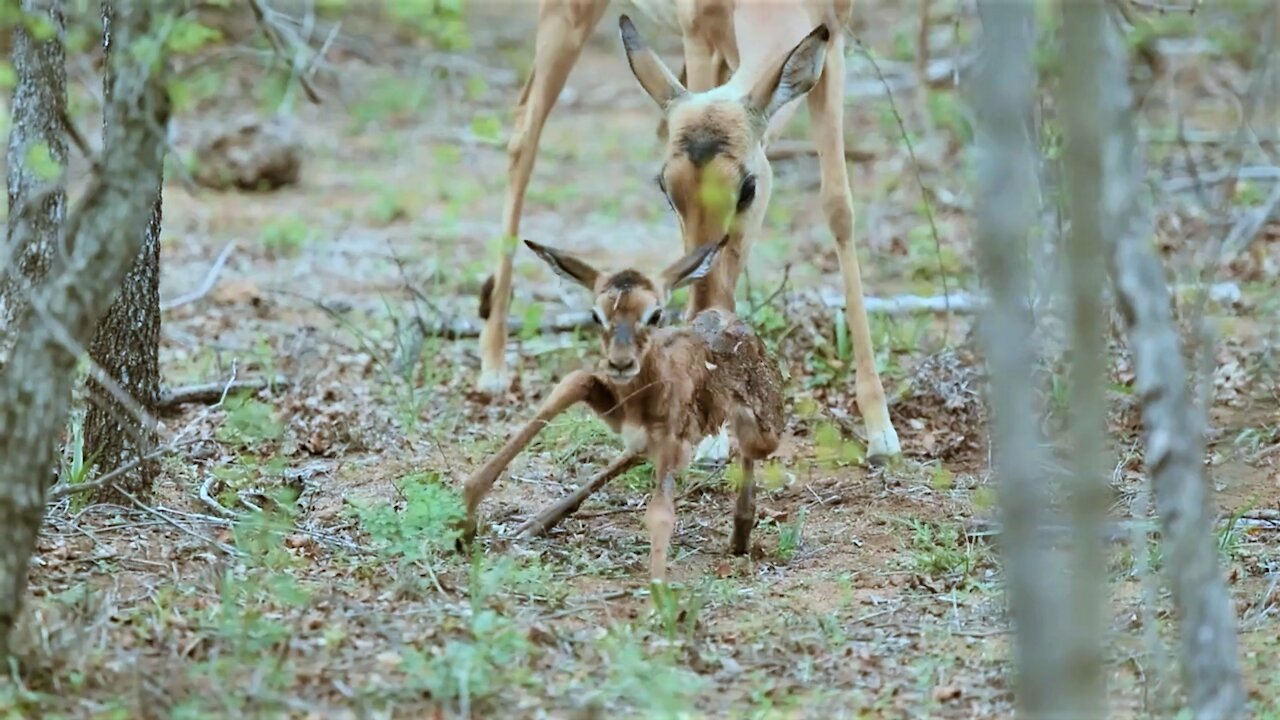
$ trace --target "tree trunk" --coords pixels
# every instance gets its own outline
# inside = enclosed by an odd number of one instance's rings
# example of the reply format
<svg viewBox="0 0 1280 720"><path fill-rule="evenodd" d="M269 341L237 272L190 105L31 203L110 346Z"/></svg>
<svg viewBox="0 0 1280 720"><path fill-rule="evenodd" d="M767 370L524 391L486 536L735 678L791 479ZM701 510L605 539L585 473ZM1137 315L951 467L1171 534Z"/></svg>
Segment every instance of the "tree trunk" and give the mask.
<svg viewBox="0 0 1280 720"><path fill-rule="evenodd" d="M149 221L136 229L142 239L141 248L113 303L100 323L89 351L91 357L145 412L154 413L160 392L158 353L160 322L159 297L159 253L162 201L162 176L154 186L154 202ZM116 484L135 496L148 494L152 488L157 466L156 460L143 461L154 445L154 427L141 421L92 378L88 383L88 406L85 418L85 457L92 457L100 474L136 461L136 467L119 478ZM103 0L104 50L111 54L112 7L109 0ZM94 492L93 500L99 502L119 502L123 499L113 485L108 485ZM109 95L112 78L106 77L103 92Z"/></svg>
<svg viewBox="0 0 1280 720"><path fill-rule="evenodd" d="M170 107L154 42L146 42L153 31L153 15L162 0L132 0L117 14L111 30L116 51L109 60L113 81L107 111L108 123L99 167L64 226L69 254L59 260L60 272L54 273L33 293L32 310L21 323L6 372L0 378L0 659L9 656L8 638L25 592L28 563L43 516L46 478L54 462L57 440L66 420L77 360L73 343L88 344L108 303L116 294L142 242L140 233L155 205L154 191L161 175Z"/></svg>
<svg viewBox="0 0 1280 720"><path fill-rule="evenodd" d="M1070 465L1075 477L1069 493L1074 529L1068 622L1072 628L1067 648L1069 673L1062 681L1075 702L1072 712L1081 717L1102 717L1105 713L1105 633L1109 619L1107 564L1103 533L1111 493L1105 470L1105 369L1106 349L1103 331L1104 235L1117 229L1113 226L1104 227L1104 156L1115 128L1100 125L1098 94L1110 69L1100 48L1105 43L1109 20L1107 0L1075 0L1063 4L1063 54L1075 60L1064 65L1061 100L1057 103L1063 116L1066 147L1064 167L1071 228L1064 249L1066 277L1065 303L1070 329Z"/></svg>
<svg viewBox="0 0 1280 720"><path fill-rule="evenodd" d="M66 111L66 71L63 45L64 19L60 0L23 0L21 9L53 22L58 36L46 41L36 41L19 22L13 27L13 67L17 76L11 103L11 126L7 156L8 223L6 247L0 249L0 365L2 372L16 337L16 328L21 325L30 304L29 289L41 282L48 273L53 258L55 241L65 215L65 180L62 176L67 163L67 145L61 120ZM31 161L34 157L49 161L48 167L40 167Z"/></svg>
<svg viewBox="0 0 1280 720"><path fill-rule="evenodd" d="M1245 699L1238 656L1235 613L1218 564L1208 478L1204 474L1203 421L1188 390L1188 374L1171 311L1170 297L1159 258L1150 244L1150 225L1140 211L1137 191L1144 177L1130 108L1132 99L1126 79L1124 44L1112 22L1107 22L1097 52L1104 67L1097 76L1095 113L1106 142L1104 146L1101 197L1106 198L1104 221L1109 229L1109 269L1134 362L1136 392L1141 404L1144 429L1145 459L1160 518L1166 570L1180 622L1182 672L1194 717L1200 720L1222 720L1243 717Z"/></svg>
<svg viewBox="0 0 1280 720"><path fill-rule="evenodd" d="M1048 552L1039 532L1049 505L1040 455L1033 390L1033 325L1030 316L1027 250L1030 232L1039 214L1038 152L1032 125L1036 76L1033 60L1035 20L1033 3L983 0L978 4L983 36L971 88L975 118L976 163L975 216L979 270L992 298L980 319L981 336L989 372L993 423L994 466L1004 527L1000 546L1007 600L1014 627L1014 689L1020 717L1082 717L1072 711L1079 703L1062 680L1067 674L1065 606L1060 561Z"/></svg>

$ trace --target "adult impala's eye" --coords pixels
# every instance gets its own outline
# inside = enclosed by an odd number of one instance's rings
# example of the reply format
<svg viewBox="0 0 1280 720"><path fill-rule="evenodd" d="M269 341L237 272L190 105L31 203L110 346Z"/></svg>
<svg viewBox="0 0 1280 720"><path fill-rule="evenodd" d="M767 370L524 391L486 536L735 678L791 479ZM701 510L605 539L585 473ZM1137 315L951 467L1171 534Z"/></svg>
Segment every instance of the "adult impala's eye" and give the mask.
<svg viewBox="0 0 1280 720"><path fill-rule="evenodd" d="M737 206L737 212L740 213L749 208L755 198L756 186L756 179L754 175L748 175L743 181L739 191Z"/></svg>

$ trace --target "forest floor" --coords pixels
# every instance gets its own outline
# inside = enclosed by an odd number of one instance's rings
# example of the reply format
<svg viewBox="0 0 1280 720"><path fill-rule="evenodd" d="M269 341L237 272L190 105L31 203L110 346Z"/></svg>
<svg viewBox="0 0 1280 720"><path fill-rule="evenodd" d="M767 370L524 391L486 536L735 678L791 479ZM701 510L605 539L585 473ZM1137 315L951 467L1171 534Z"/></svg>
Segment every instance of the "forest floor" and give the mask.
<svg viewBox="0 0 1280 720"><path fill-rule="evenodd" d="M1011 642L1003 601L981 367L969 312L872 316L876 350L906 457L886 470L864 464L849 347L817 297L840 289L835 250L820 208L814 156L779 160L765 230L752 252L741 305L784 362L789 378L786 439L764 478L753 555L735 559L727 551L733 496L725 472L691 471L681 484L672 557L673 597L650 598L642 517L650 479L641 468L612 483L544 539L510 540L506 534L615 457L621 443L584 410L562 416L512 465L482 509L484 521L473 557L455 555L448 530L461 482L522 422L563 373L589 362L596 345L589 332L515 334L507 350L520 375L510 394L489 400L472 392L478 361L475 338L424 337L423 327L476 320L476 292L497 253L510 111L532 54L532 7L471 17L471 49L444 54L401 43L339 43L325 104L295 106L306 155L300 184L267 194L192 190L171 171L164 198L162 299L195 290L229 242L236 243L208 295L165 312L160 360L169 387L266 377L283 382L212 405L185 405L163 416L163 474L148 507L86 506L80 493L55 501L33 561L21 687L0 691L0 702L29 717L672 717L1010 717ZM1205 386L1210 404L1208 471L1221 520L1217 538L1241 626L1242 661L1257 717L1280 717L1280 635L1276 631L1280 527L1256 512L1280 510L1275 314L1280 307L1280 227L1272 223L1246 252L1213 266L1216 240L1270 194L1265 181L1208 186L1207 199L1168 189L1188 175L1188 156L1204 175L1230 170L1235 145L1168 142L1175 112L1199 138L1231 131L1228 99L1248 79L1245 57L1212 45L1179 53L1154 81L1142 120L1158 207L1157 236L1174 282L1232 282L1239 294L1205 305L1217 342ZM976 291L963 99L947 78L923 93L901 84L890 102L870 62L851 48L847 127L864 285L874 297ZM632 79L617 43L615 8L602 22L547 127L524 215L522 236L573 250L606 267L658 268L678 252L678 227L655 187L657 111ZM1114 520L1123 531L1109 547L1110 612L1107 679L1112 717L1156 715L1179 699L1176 630L1149 513L1130 359L1113 327L1108 401ZM854 28L891 82L913 78L913 12L890 2L864 2ZM260 69L240 68L176 122L179 153L200 127L270 105ZM559 295L553 275L521 248L513 313L531 327L585 298ZM1066 399L1064 361L1050 357L1040 367L1046 443L1058 449ZM938 21L932 41L939 66L963 57L950 21ZM1192 325L1195 292L1177 294L1184 331ZM806 142L807 113L802 108L789 136ZM1053 323L1043 324L1043 347L1057 348ZM1060 452L1044 472L1066 478ZM293 490L297 502L276 503L278 489ZM1195 26L1189 36L1215 38L1214 28Z"/></svg>

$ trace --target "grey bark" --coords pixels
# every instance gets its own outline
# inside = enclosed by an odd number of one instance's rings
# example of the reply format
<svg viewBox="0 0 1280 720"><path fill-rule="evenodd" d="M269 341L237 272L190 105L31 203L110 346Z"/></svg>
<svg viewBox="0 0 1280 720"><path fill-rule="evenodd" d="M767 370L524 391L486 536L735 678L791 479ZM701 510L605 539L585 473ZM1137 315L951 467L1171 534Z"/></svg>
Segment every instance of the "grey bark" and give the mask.
<svg viewBox="0 0 1280 720"><path fill-rule="evenodd" d="M982 28L981 47L970 90L975 119L977 188L974 192L979 269L992 299L980 317L982 339L989 371L993 425L994 466L1004 527L1000 544L1008 604L1015 631L1014 655L1016 703L1026 717L1070 717L1074 701L1062 679L1066 674L1064 603L1057 559L1047 552L1037 536L1049 504L1041 466L1033 394L1033 329L1027 303L1030 273L1026 251L1029 234L1039 215L1038 157L1032 124L1036 78L1033 60L1035 21L1033 3L983 0L978 5Z"/></svg>
<svg viewBox="0 0 1280 720"><path fill-rule="evenodd" d="M1137 192L1143 177L1126 76L1124 46L1110 22L1097 49L1104 69L1098 77L1096 114L1105 139L1101 194L1106 200L1103 220L1109 241L1109 270L1134 361L1135 385L1142 409L1146 464L1161 521L1166 571L1180 623L1182 672L1193 714L1198 720L1216 720L1243 717L1245 705L1236 634L1236 617L1218 562L1208 480L1204 472L1204 424L1189 392L1187 368L1172 315L1170 297L1161 263L1149 241L1149 223L1142 215Z"/></svg>
<svg viewBox="0 0 1280 720"><path fill-rule="evenodd" d="M5 247L0 249L0 353L0 372L4 367L15 339L15 333L29 307L29 289L43 280L48 273L54 254L55 241L65 215L65 181L61 174L67 163L67 145L61 119L66 110L66 71L63 45L64 19L60 0L22 0L22 10L53 22L59 36L39 42L19 23L12 29L13 45L12 62L17 78L11 101L11 125L7 155L7 190L9 212ZM42 145L60 173L56 178L41 177L28 163L28 155Z"/></svg>
<svg viewBox="0 0 1280 720"><path fill-rule="evenodd" d="M1070 588L1070 634L1067 647L1069 674L1063 679L1074 702L1072 711L1081 717L1103 717L1105 705L1104 650L1108 612L1106 550L1101 538L1110 497L1109 484L1104 473L1105 445L1105 345L1103 327L1104 234L1117 228L1103 228L1105 150L1115 128L1104 128L1096 111L1105 73L1110 72L1102 46L1115 38L1108 38L1110 19L1107 0L1078 0L1062 4L1064 56L1074 59L1064 65L1061 102L1066 146L1065 176L1071 226L1065 245L1066 303L1071 342L1069 435L1073 481L1069 494L1074 531Z"/></svg>
<svg viewBox="0 0 1280 720"><path fill-rule="evenodd" d="M154 205L154 190L162 169L164 140L170 109L155 43L144 43L160 0L120 0L112 33L117 50L108 60L113 76L104 147L99 157L101 171L95 173L64 227L70 250L58 269L33 293L32 310L22 321L7 371L0 379L0 658L9 654L8 638L25 590L27 566L44 512L45 479L54 462L57 439L66 421L77 356L69 340L86 345L137 254L141 240L138 229L146 224Z"/></svg>
<svg viewBox="0 0 1280 720"><path fill-rule="evenodd" d="M153 182L154 202L148 222L132 229L142 238L141 247L112 304L99 324L89 351L90 357L152 418L160 396L160 378L158 352L160 325L159 292L159 251L162 211L162 176ZM116 485L135 496L149 494L157 471L157 461L146 459L154 445L154 425L135 416L98 383L91 379L87 383L89 405L86 412L84 440L86 457L93 457L100 473L129 465L134 468L113 484L95 492L93 500L97 502L123 502ZM112 3L108 0L101 3L104 32L104 49L108 56L113 52L111 40ZM110 97L112 81L109 70L104 80L104 96ZM113 121L104 114L104 125Z"/></svg>

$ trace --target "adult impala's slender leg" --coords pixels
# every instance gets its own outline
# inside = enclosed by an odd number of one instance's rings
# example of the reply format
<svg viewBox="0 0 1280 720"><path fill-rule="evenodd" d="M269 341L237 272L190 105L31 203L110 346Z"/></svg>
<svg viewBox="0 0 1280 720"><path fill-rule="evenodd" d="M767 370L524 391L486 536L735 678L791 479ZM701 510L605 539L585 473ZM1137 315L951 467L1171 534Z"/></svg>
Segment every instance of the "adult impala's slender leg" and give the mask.
<svg viewBox="0 0 1280 720"><path fill-rule="evenodd" d="M481 299L482 316L487 315L480 337L481 370L477 385L481 392L499 394L508 388L510 377L505 358L508 307L511 295L513 258L525 194L535 162L543 126L586 42L608 5L610 0L542 0L539 5L533 69L523 89L516 109L515 120L508 146L509 166L503 213L503 239L497 271L481 291L489 294Z"/></svg>
<svg viewBox="0 0 1280 720"><path fill-rule="evenodd" d="M844 289L847 322L853 344L856 366L856 395L868 437L868 459L874 463L900 454L899 440L890 418L883 386L875 366L875 358L865 306L859 265L854 242L854 212L844 150L843 123L843 86L844 76L843 36L836 32L826 53L823 74L808 96L814 142L819 156L822 205L835 240Z"/></svg>
<svg viewBox="0 0 1280 720"><path fill-rule="evenodd" d="M460 544L468 544L475 538L477 507L491 490L498 477L512 461L550 421L578 402L585 401L595 405L593 395L599 395L599 384L596 378L586 371L578 370L561 380L540 406L534 418L527 423L482 467L467 480L464 486L464 501L466 513Z"/></svg>

